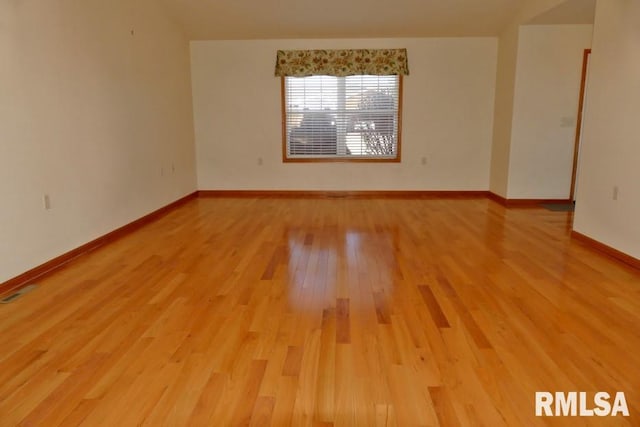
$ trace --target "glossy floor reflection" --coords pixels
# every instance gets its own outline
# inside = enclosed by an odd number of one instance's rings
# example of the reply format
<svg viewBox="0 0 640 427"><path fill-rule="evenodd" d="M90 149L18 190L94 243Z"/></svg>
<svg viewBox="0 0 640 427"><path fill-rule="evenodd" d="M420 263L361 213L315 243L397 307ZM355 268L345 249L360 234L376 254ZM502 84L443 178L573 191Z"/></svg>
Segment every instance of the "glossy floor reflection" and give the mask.
<svg viewBox="0 0 640 427"><path fill-rule="evenodd" d="M40 282L38 290L0 308L0 426L29 425L122 425L223 426L227 425L446 426L640 425L640 273L570 240L571 213L532 209L507 209L486 199L197 199L130 235L77 260ZM535 391L625 391L631 414L630 418L535 418Z"/></svg>

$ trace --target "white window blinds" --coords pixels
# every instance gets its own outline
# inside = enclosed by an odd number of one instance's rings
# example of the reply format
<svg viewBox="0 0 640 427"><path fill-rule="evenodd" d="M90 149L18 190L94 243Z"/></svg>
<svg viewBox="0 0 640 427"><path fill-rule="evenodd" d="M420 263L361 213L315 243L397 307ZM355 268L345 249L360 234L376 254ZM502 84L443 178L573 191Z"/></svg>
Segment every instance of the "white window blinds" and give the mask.
<svg viewBox="0 0 640 427"><path fill-rule="evenodd" d="M295 77L284 77L284 110L285 116L283 128L285 140L285 160L300 160L321 158L330 159L362 159L399 160L399 146L400 94L401 76L356 75L343 77L325 76Z"/></svg>

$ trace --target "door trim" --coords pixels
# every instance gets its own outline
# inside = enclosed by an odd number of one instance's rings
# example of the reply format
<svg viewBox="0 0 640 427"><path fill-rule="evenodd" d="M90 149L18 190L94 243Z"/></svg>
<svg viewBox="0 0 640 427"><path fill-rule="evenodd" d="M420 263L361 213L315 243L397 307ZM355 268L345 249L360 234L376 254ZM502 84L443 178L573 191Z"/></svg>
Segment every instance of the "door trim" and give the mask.
<svg viewBox="0 0 640 427"><path fill-rule="evenodd" d="M578 161L582 127L585 96L586 88L586 82L589 58L591 53L591 49L585 49L583 55L583 60L581 82L579 100L577 120L574 145L574 154L572 170L571 186L569 200L573 201L575 198L575 194L577 174Z"/></svg>

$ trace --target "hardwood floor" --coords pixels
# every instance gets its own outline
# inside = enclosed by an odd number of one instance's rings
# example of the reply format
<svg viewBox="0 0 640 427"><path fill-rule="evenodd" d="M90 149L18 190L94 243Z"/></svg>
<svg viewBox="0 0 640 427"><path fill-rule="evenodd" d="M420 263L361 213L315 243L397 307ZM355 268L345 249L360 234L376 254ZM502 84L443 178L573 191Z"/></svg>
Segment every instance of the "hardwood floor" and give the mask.
<svg viewBox="0 0 640 427"><path fill-rule="evenodd" d="M535 209L507 209L490 200L277 199L195 199L138 231L77 260L38 283L40 288L0 308L0 425L65 426L183 426L269 425L366 426L640 426L640 273L569 239L571 214ZM535 391L625 392L631 417L535 418Z"/></svg>

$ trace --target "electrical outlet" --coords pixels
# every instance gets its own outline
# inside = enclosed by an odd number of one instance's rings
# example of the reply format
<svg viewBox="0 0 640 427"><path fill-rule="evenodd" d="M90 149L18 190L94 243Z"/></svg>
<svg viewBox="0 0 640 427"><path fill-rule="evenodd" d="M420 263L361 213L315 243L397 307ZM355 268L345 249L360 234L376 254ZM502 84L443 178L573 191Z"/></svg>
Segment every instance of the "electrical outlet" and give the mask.
<svg viewBox="0 0 640 427"><path fill-rule="evenodd" d="M618 200L619 192L619 188L617 185L613 187L612 198L615 202L616 201Z"/></svg>
<svg viewBox="0 0 640 427"><path fill-rule="evenodd" d="M45 210L50 210L51 208L51 202L50 197L48 194L44 194L43 197L43 206Z"/></svg>

